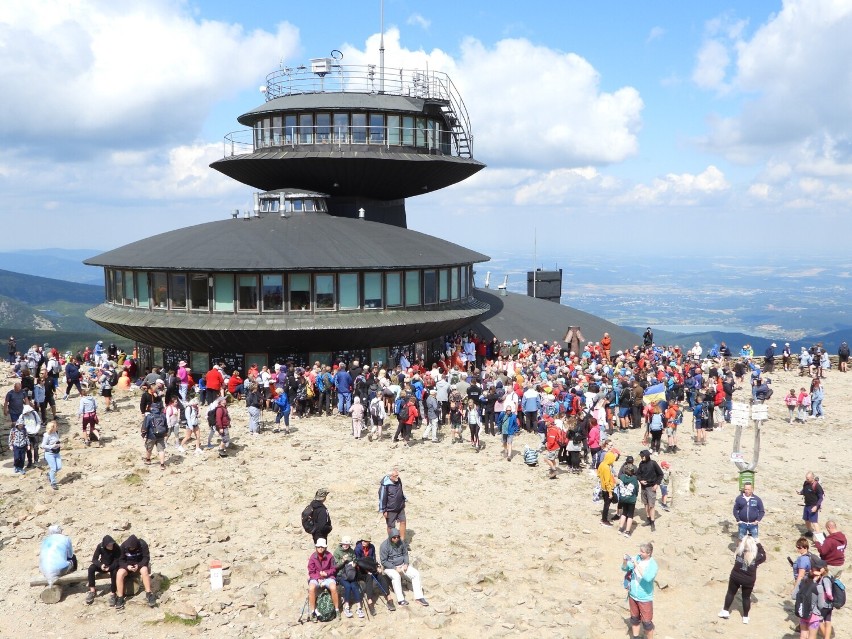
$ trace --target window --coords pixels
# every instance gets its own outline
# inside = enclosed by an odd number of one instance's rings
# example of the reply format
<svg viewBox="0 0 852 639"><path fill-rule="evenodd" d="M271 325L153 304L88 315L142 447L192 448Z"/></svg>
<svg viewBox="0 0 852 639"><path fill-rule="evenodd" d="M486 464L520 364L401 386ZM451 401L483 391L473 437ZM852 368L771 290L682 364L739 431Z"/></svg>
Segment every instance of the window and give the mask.
<svg viewBox="0 0 852 639"><path fill-rule="evenodd" d="M262 121L259 121L254 124L254 146L256 150L262 147Z"/></svg>
<svg viewBox="0 0 852 639"><path fill-rule="evenodd" d="M382 308L382 273L364 273L364 309L378 309Z"/></svg>
<svg viewBox="0 0 852 639"><path fill-rule="evenodd" d="M365 144L367 140L367 115L363 113L352 113L352 142L358 144Z"/></svg>
<svg viewBox="0 0 852 639"><path fill-rule="evenodd" d="M463 266L461 270L461 294L462 298L467 299L469 296L469 273L468 266Z"/></svg>
<svg viewBox="0 0 852 639"><path fill-rule="evenodd" d="M405 272L405 302L406 306L418 306L421 304L420 295L420 272L417 270L410 270Z"/></svg>
<svg viewBox="0 0 852 639"><path fill-rule="evenodd" d="M279 311L283 310L283 277L280 275L262 275L262 302L264 311Z"/></svg>
<svg viewBox="0 0 852 639"><path fill-rule="evenodd" d="M262 138L263 146L269 146L271 143L271 129L270 131L271 122L270 118L264 118L263 123L263 131Z"/></svg>
<svg viewBox="0 0 852 639"><path fill-rule="evenodd" d="M441 302L449 300L449 269L441 269L439 272L439 298Z"/></svg>
<svg viewBox="0 0 852 639"><path fill-rule="evenodd" d="M314 275L315 310L333 310L335 306L334 291L334 275Z"/></svg>
<svg viewBox="0 0 852 639"><path fill-rule="evenodd" d="M290 275L289 282L290 287L289 294L289 307L291 311L306 310L310 310L311 297L310 290L310 276L307 274L296 274Z"/></svg>
<svg viewBox="0 0 852 639"><path fill-rule="evenodd" d="M408 146L414 146L414 118L410 116L404 116L403 119L402 140L402 144Z"/></svg>
<svg viewBox="0 0 852 639"><path fill-rule="evenodd" d="M245 311L245 310L254 311L258 311L258 301L257 276L253 275L240 275L238 278L238 310Z"/></svg>
<svg viewBox="0 0 852 639"><path fill-rule="evenodd" d="M216 274L214 278L214 311L227 312L233 312L234 308L234 276L230 274Z"/></svg>
<svg viewBox="0 0 852 639"><path fill-rule="evenodd" d="M330 142L331 136L331 115L328 113L318 113L316 116L316 131L317 143L326 144Z"/></svg>
<svg viewBox="0 0 852 639"><path fill-rule="evenodd" d="M281 144L282 140L282 117L279 115L277 115L272 117L272 144L277 146Z"/></svg>
<svg viewBox="0 0 852 639"><path fill-rule="evenodd" d="M124 303L124 291L122 271L115 270L111 272L113 283L113 299L115 303L122 304Z"/></svg>
<svg viewBox="0 0 852 639"><path fill-rule="evenodd" d="M399 145L401 140L399 127L400 125L400 116L396 115L387 115L388 139L389 145Z"/></svg>
<svg viewBox="0 0 852 639"><path fill-rule="evenodd" d="M385 273L386 305L389 307L401 306L401 275L399 272Z"/></svg>
<svg viewBox="0 0 852 639"><path fill-rule="evenodd" d="M124 287L124 304L127 305L132 306L134 302L134 275L132 271L123 271Z"/></svg>
<svg viewBox="0 0 852 639"><path fill-rule="evenodd" d="M160 309L166 309L168 304L167 277L165 273L157 272L151 274L153 307Z"/></svg>
<svg viewBox="0 0 852 639"><path fill-rule="evenodd" d="M428 136L427 145L430 150L437 148L438 132L438 122L434 120L430 120L427 124L428 128Z"/></svg>
<svg viewBox="0 0 852 639"><path fill-rule="evenodd" d="M383 144L385 140L384 118L384 114L378 113L372 113L369 115L370 135L370 144Z"/></svg>
<svg viewBox="0 0 852 639"><path fill-rule="evenodd" d="M137 302L139 307L145 308L149 308L149 297L148 272L137 272L136 274Z"/></svg>
<svg viewBox="0 0 852 639"><path fill-rule="evenodd" d="M312 144L313 140L313 114L308 113L299 115L299 132L300 130L299 140L301 144Z"/></svg>
<svg viewBox="0 0 852 639"><path fill-rule="evenodd" d="M423 272L424 304L433 304L437 302L437 291L436 270L426 270Z"/></svg>
<svg viewBox="0 0 852 639"><path fill-rule="evenodd" d="M310 212L314 211L315 207L314 206L314 200L310 199L306 199L305 201L304 199L304 209L306 212Z"/></svg>
<svg viewBox="0 0 852 639"><path fill-rule="evenodd" d="M179 273L169 273L169 282L171 301L171 308L176 309L185 309L187 304L187 293L186 289L187 279L185 274Z"/></svg>
<svg viewBox="0 0 852 639"><path fill-rule="evenodd" d="M347 113L334 113L333 117L334 141L338 143L349 143L349 117Z"/></svg>
<svg viewBox="0 0 852 639"><path fill-rule="evenodd" d="M420 147L424 147L426 144L426 122L425 118L416 118L416 146Z"/></svg>
<svg viewBox="0 0 852 639"><path fill-rule="evenodd" d="M295 115L286 115L284 119L285 124L284 139L285 144L289 144L291 145L295 142L296 136L296 126L297 120Z"/></svg>
<svg viewBox="0 0 852 639"><path fill-rule="evenodd" d="M292 200L292 207L294 212L301 212L303 209L303 201L301 200Z"/></svg>
<svg viewBox="0 0 852 639"><path fill-rule="evenodd" d="M459 267L452 267L450 275L450 297L455 300L459 298Z"/></svg>
<svg viewBox="0 0 852 639"><path fill-rule="evenodd" d="M209 309L208 290L208 276L205 274L191 274L189 277L189 292L190 310L203 310L205 311Z"/></svg>
<svg viewBox="0 0 852 639"><path fill-rule="evenodd" d="M358 277L357 273L338 274L339 306L340 309L356 309L360 306L359 302Z"/></svg>

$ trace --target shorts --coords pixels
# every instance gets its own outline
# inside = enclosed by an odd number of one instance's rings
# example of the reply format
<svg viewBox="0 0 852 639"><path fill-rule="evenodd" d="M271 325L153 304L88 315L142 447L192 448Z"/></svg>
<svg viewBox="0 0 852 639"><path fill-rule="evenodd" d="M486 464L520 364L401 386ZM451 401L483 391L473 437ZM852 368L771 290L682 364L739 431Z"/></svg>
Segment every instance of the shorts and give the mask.
<svg viewBox="0 0 852 639"><path fill-rule="evenodd" d="M666 427L665 430L665 435L668 437L672 437L676 435L676 428Z"/></svg>
<svg viewBox="0 0 852 639"><path fill-rule="evenodd" d="M111 398L112 396L112 390L111 388L109 389L101 389L101 396L107 398Z"/></svg>
<svg viewBox="0 0 852 639"><path fill-rule="evenodd" d="M145 439L145 448L148 453L152 452L155 446L159 452L165 451L165 438L158 438L154 439Z"/></svg>
<svg viewBox="0 0 852 639"><path fill-rule="evenodd" d="M504 434L502 436L502 443L505 445L511 445L513 441L514 435L510 435Z"/></svg>
<svg viewBox="0 0 852 639"><path fill-rule="evenodd" d="M660 485L660 491L661 497L666 497L668 493L668 486L666 485Z"/></svg>
<svg viewBox="0 0 852 639"><path fill-rule="evenodd" d="M554 449L556 450L550 451L548 450L545 455L546 459L550 461L555 461L558 459L559 453L559 449Z"/></svg>
<svg viewBox="0 0 852 639"><path fill-rule="evenodd" d="M803 521L811 523L818 523L819 511L818 509L815 513L811 511L811 507L805 506L803 509L803 515L802 517Z"/></svg>
<svg viewBox="0 0 852 639"><path fill-rule="evenodd" d="M656 501L656 486L646 486L642 488L642 503L648 506L654 506Z"/></svg>
<svg viewBox="0 0 852 639"><path fill-rule="evenodd" d="M637 625L641 622L643 626L646 630L653 630L653 601L643 602L639 602L628 596L629 607L630 611L630 620L632 624Z"/></svg>
<svg viewBox="0 0 852 639"><path fill-rule="evenodd" d="M820 624L822 620L818 618L814 621L809 621L804 619L800 619L800 630L818 629Z"/></svg>
<svg viewBox="0 0 852 639"><path fill-rule="evenodd" d="M394 528L396 523L399 522L405 523L406 521L405 511L404 508L402 510L397 512L393 511L387 511L387 517L386 522L388 528Z"/></svg>
<svg viewBox="0 0 852 639"><path fill-rule="evenodd" d="M621 502L618 505L622 512L622 516L629 518L633 518L635 511L635 502L631 503Z"/></svg>
<svg viewBox="0 0 852 639"><path fill-rule="evenodd" d="M309 586L317 586L322 588L326 588L330 589L332 586L337 585L335 579L331 578L327 578L323 579L309 579Z"/></svg>
<svg viewBox="0 0 852 639"><path fill-rule="evenodd" d="M629 407L620 407L619 410L619 417L624 418L629 417L631 414L631 408Z"/></svg>

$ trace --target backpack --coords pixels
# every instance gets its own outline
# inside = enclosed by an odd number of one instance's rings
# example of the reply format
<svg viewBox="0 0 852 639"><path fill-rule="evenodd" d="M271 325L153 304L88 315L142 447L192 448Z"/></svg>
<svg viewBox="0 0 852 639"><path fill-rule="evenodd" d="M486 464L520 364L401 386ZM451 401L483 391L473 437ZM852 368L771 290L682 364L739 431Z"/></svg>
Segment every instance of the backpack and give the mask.
<svg viewBox="0 0 852 639"><path fill-rule="evenodd" d="M325 373L322 373L316 377L316 384L318 392L322 393L325 392L325 388L324 381Z"/></svg>
<svg viewBox="0 0 852 639"><path fill-rule="evenodd" d="M311 502L301 513L301 521L304 531L310 534L313 534L315 525L315 521L314 516L315 510Z"/></svg>
<svg viewBox="0 0 852 639"><path fill-rule="evenodd" d="M401 407L398 414L399 420L403 423L407 422L409 415L409 404L405 402Z"/></svg>
<svg viewBox="0 0 852 639"><path fill-rule="evenodd" d="M370 405L370 414L374 419L379 419L379 411L381 403L380 401L372 401Z"/></svg>
<svg viewBox="0 0 852 639"><path fill-rule="evenodd" d="M850 350L848 344L844 341L840 346L838 354L844 357L848 357L850 354ZM844 597L845 595L845 590L844 592Z"/></svg>
<svg viewBox="0 0 852 639"><path fill-rule="evenodd" d="M524 450L523 455L523 459L525 464L529 466L536 466L538 462L539 455L538 451L528 446Z"/></svg>
<svg viewBox="0 0 852 639"><path fill-rule="evenodd" d="M312 399L315 397L315 393L313 384L312 384L309 379L306 384L306 395L308 399Z"/></svg>
<svg viewBox="0 0 852 639"><path fill-rule="evenodd" d="M833 598L832 603L831 601L832 608L837 609L842 608L846 602L846 590L845 586L838 577L826 577L831 581Z"/></svg>
<svg viewBox="0 0 852 639"><path fill-rule="evenodd" d="M118 382L118 375L116 371L112 370L109 380L109 385L112 387L116 386Z"/></svg>
<svg viewBox="0 0 852 639"><path fill-rule="evenodd" d="M214 408L213 410L209 410L207 413L207 421L209 426L215 428L216 426L216 411Z"/></svg>
<svg viewBox="0 0 852 639"><path fill-rule="evenodd" d="M168 434L169 430L166 418L163 413L151 414L151 421L150 428L156 438L163 438Z"/></svg>
<svg viewBox="0 0 852 639"><path fill-rule="evenodd" d="M332 598L329 591L327 589L323 589L318 596L316 602L316 607L317 617L320 622L327 622L331 621L335 618L336 614Z"/></svg>
<svg viewBox="0 0 852 639"><path fill-rule="evenodd" d="M794 611L797 617L804 620L810 619L817 604L818 599L817 584L810 579L804 579L800 584L796 595Z"/></svg>
<svg viewBox="0 0 852 639"><path fill-rule="evenodd" d="M710 414L709 409L706 402L703 402L701 406L700 415L701 419L707 421L705 420L709 420Z"/></svg>

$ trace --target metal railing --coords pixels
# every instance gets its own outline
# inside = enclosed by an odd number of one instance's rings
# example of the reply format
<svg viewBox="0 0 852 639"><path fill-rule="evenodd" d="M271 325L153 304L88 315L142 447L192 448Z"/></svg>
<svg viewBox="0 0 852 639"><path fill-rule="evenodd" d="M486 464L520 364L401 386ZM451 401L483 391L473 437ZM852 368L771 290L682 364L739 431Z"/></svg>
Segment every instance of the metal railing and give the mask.
<svg viewBox="0 0 852 639"><path fill-rule="evenodd" d="M304 66L283 68L269 74L266 79L265 91L267 101L288 95L316 93L332 93L336 92L395 95L444 101L448 104L443 110L463 156L472 157L473 136L468 112L459 92L447 74L437 71L409 70L397 68L385 68L383 73L373 65L349 65L329 64L327 72L314 72Z"/></svg>
<svg viewBox="0 0 852 639"><path fill-rule="evenodd" d="M224 141L224 157L231 157L265 149L328 146L336 146L338 150L354 145L378 146L388 148L403 147L424 153L442 155L460 155L456 138L451 130L431 128L412 128L362 125L343 127L334 127L321 125L305 126L271 127L267 129L243 129L226 134Z"/></svg>

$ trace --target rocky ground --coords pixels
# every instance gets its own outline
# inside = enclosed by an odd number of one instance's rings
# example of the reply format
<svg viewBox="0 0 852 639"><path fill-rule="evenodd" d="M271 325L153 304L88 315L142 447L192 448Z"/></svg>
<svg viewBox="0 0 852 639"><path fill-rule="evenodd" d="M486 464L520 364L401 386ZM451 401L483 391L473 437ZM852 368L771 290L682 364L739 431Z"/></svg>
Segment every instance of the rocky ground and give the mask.
<svg viewBox="0 0 852 639"><path fill-rule="evenodd" d="M773 374L775 392L765 426L755 489L768 508L760 536L770 558L759 570L749 626L743 626L736 602L730 620L718 619L732 560L736 529L730 511L737 492L737 472L730 459L733 428L712 432L705 448L692 445L690 419L681 430L681 453L661 456L673 463L673 508L660 515L655 533L640 525L630 540L599 524L598 504L591 502L594 479L587 473L547 481L545 467L526 468L519 454L507 464L497 438L485 437L486 448L478 454L468 446L426 442L407 448L388 442L353 441L346 418L295 419L290 436L266 432L254 439L247 436L245 409L232 407L234 444L228 457L169 453L166 469L143 465L136 398L119 398L120 411L102 415L103 447L85 448L78 436L77 400L58 401L63 445L59 492L50 490L43 465L23 477L13 474L11 454L0 457L0 604L0 636L34 636L63 638L224 636L273 638L322 636L467 637L559 636L580 639L627 637L627 608L620 567L622 554L637 552L639 542L653 540L660 569L655 606L658 639L714 637L798 637L790 612L791 571L786 560L801 532L798 490L808 469L820 475L827 496L822 521L832 516L849 535L851 434L847 428L852 377L832 371L826 382L826 419L788 425L782 399L787 389L805 381L784 372ZM297 622L305 597L306 565L313 541L300 527L300 513L319 486L327 486L334 528L330 544L349 534L356 540L369 529L378 547L385 531L376 509L378 481L393 465L399 466L407 494L411 554L423 577L429 609L414 604L391 613L379 606L376 618L301 625ZM64 526L84 567L104 533L120 540L133 533L149 541L154 569L170 579L156 609L149 609L140 595L130 599L123 613L108 607L106 594L84 606L84 587L69 588L59 604L44 604L28 581L37 575L39 542L51 522ZM224 561L225 589L211 592L208 567L212 559ZM614 436L622 453L636 455L642 446L637 432ZM846 610L834 615L839 637L847 632ZM536 441L535 436L523 434L515 449ZM3 367L3 395L12 386ZM742 438L750 448L751 429Z"/></svg>

